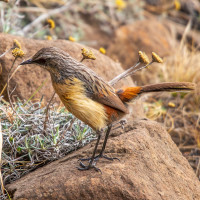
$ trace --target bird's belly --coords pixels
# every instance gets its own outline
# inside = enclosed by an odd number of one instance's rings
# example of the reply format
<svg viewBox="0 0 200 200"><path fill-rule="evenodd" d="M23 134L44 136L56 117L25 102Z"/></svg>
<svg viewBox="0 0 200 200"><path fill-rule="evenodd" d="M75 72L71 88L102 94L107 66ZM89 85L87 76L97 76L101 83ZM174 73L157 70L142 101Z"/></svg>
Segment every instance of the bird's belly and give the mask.
<svg viewBox="0 0 200 200"><path fill-rule="evenodd" d="M107 126L108 120L107 116L106 111L103 105L91 99L85 95L85 91L83 87L76 82L76 84L71 84L66 85L56 84L54 83L53 85L56 92L69 112L70 112L74 115L79 119L88 125L95 130L99 130Z"/></svg>
<svg viewBox="0 0 200 200"><path fill-rule="evenodd" d="M62 101L69 112L70 112L83 122L87 124L95 130L99 130L103 128L107 125L107 116L105 111L104 106L99 103L92 100L86 97L82 96L82 99L79 95L79 98L70 96L70 99L63 99Z"/></svg>

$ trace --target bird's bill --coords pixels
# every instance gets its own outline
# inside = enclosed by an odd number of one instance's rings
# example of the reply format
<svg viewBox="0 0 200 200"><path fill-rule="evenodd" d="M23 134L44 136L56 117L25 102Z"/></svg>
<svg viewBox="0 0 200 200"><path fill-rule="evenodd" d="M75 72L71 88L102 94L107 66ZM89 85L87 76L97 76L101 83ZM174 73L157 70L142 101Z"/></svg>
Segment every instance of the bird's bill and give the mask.
<svg viewBox="0 0 200 200"><path fill-rule="evenodd" d="M29 59L25 61L21 63L19 64L21 65L32 64L32 59Z"/></svg>

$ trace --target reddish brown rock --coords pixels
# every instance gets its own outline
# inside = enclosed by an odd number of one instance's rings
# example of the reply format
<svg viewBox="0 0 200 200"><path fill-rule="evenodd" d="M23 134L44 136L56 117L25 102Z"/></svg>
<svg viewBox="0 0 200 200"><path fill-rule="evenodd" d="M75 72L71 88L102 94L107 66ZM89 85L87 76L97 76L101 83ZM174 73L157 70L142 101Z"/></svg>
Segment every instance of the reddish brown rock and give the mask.
<svg viewBox="0 0 200 200"><path fill-rule="evenodd" d="M123 135L121 130L113 132L111 137L108 142L106 150L106 155L120 158L120 161L106 161L102 159L96 165L101 169L102 174L93 170L85 171L79 171L75 168L78 166L77 158L86 157L90 156L93 150L95 142L94 142L79 150L70 154L64 158L54 162L35 171L28 174L12 184L7 186L7 190L12 194L14 200L53 200L57 199L62 200L71 200L78 199L87 200L91 199L95 200L99 199L116 200L181 200L200 200L200 184L188 162L182 155L168 133L158 123L144 120L131 122L126 126Z"/></svg>
<svg viewBox="0 0 200 200"><path fill-rule="evenodd" d="M116 30L114 42L110 45L107 52L109 56L115 60L119 60L124 68L128 68L138 61L138 50L145 51L150 56L152 51L157 52L161 57L166 55L170 52L171 48L170 41L170 33L166 26L157 20L152 19L150 20L136 21L135 23L123 26Z"/></svg>
<svg viewBox="0 0 200 200"><path fill-rule="evenodd" d="M47 72L38 66L32 65L30 66L22 66L17 72L10 82L10 90L16 86L17 86L15 91L12 95L16 95L22 99L28 99L45 80L47 81L45 84L34 97L40 99L43 94L45 99L49 99L53 93L53 89L51 85L51 81L48 72ZM15 36L6 34L0 34L0 42L1 40L0 49L0 55L7 50L12 47L14 39L17 39L21 44L23 49L26 54L24 58L25 60L35 54L38 50L44 47L55 46L62 49L68 53L77 60L81 60L81 48L85 47L84 45L63 40L50 41L40 40L33 40ZM104 55L93 49L94 53L96 57L96 60L86 60L82 62L95 71L106 80L110 80L123 71L123 70L119 63L115 62L108 57ZM7 53L4 57L0 58L0 92L7 81L8 72L14 59L11 53ZM125 85L134 85L130 78L128 78L121 81L116 87L121 87ZM17 59L15 67L23 60L24 59ZM6 96L6 93L3 94Z"/></svg>

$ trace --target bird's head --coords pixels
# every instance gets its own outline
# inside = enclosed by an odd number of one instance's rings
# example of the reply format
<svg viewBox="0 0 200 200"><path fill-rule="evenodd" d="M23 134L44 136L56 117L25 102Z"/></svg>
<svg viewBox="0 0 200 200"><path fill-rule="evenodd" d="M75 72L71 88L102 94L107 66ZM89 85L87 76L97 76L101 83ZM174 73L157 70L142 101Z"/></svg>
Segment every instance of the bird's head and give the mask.
<svg viewBox="0 0 200 200"><path fill-rule="evenodd" d="M49 47L47 48L43 48L38 51L33 57L21 63L20 65L33 64L34 64L38 65L47 70L50 72L51 76L56 77L60 77L63 75L67 68L67 64L72 58L65 52L55 47Z"/></svg>
<svg viewBox="0 0 200 200"><path fill-rule="evenodd" d="M63 53L62 50L59 49L55 47L49 47L47 48L43 48L38 51L33 57L21 63L20 65L32 64L36 64L41 66L41 67L45 68L54 61L55 61L61 57L61 53Z"/></svg>
<svg viewBox="0 0 200 200"><path fill-rule="evenodd" d="M69 54L55 47L49 47L47 48L43 48L38 51L33 57L21 63L20 65L33 64L39 65L40 66L48 71L49 71L53 81L59 82L60 81L64 79L63 77L65 77L68 73L67 69L73 59L69 56Z"/></svg>

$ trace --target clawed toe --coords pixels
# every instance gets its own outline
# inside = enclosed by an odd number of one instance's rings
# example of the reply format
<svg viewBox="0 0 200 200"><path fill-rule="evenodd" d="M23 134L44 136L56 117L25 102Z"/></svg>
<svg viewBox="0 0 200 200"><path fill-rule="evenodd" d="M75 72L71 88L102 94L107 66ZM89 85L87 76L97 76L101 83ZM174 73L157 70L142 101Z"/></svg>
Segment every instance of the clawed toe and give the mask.
<svg viewBox="0 0 200 200"><path fill-rule="evenodd" d="M101 157L108 160L112 161L116 160L120 161L120 159L116 157L110 157L103 155Z"/></svg>
<svg viewBox="0 0 200 200"><path fill-rule="evenodd" d="M120 159L116 157L110 157L103 155L100 154L94 157L94 161L98 161L101 157L102 158L112 161L116 160L120 161ZM78 159L78 161L88 161L90 162L91 160L91 158L80 158L82 159ZM80 165L85 165L81 162L80 162Z"/></svg>
<svg viewBox="0 0 200 200"><path fill-rule="evenodd" d="M90 158L82 158L78 159L78 161L90 161L92 159Z"/></svg>
<svg viewBox="0 0 200 200"><path fill-rule="evenodd" d="M89 158L83 158L77 160L79 161L89 161L90 162L92 158L91 157ZM99 155L94 157L94 161L98 161L99 159Z"/></svg>
<svg viewBox="0 0 200 200"><path fill-rule="evenodd" d="M81 161L79 164L82 168L86 168L86 164L85 166Z"/></svg>
<svg viewBox="0 0 200 200"><path fill-rule="evenodd" d="M89 169L94 168L96 171L101 172L101 170L95 166L96 163L91 164L91 163L88 165L87 166L85 165L81 162L80 161L80 166L82 167L78 167L77 166L78 170L82 171L89 170Z"/></svg>

